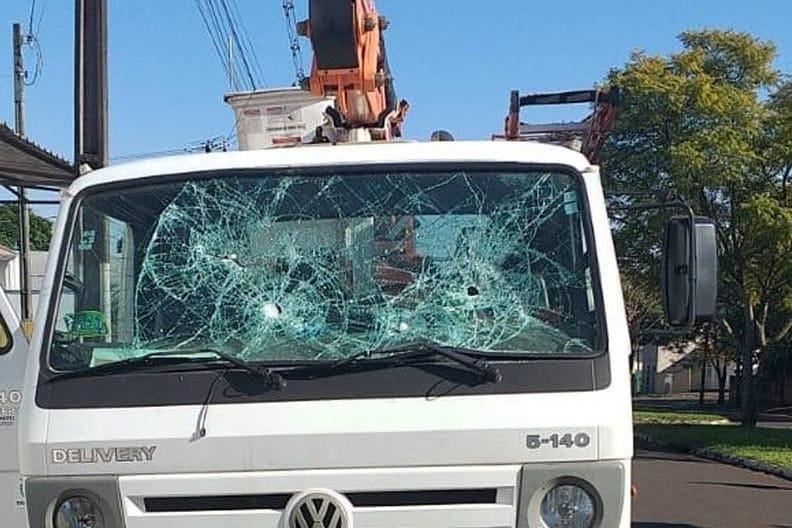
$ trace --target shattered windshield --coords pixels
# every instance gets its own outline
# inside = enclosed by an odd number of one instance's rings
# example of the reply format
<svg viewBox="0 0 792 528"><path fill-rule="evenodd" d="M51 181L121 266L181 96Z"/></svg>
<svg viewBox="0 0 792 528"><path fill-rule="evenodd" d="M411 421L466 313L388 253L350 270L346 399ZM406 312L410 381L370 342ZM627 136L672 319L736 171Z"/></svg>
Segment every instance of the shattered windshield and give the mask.
<svg viewBox="0 0 792 528"><path fill-rule="evenodd" d="M579 182L569 174L558 172L494 172L292 173L229 174L92 192L83 199L78 210L59 299L49 360L55 370L78 370L162 350L216 349L250 361L338 360L363 351L422 341L492 353L591 353L597 341L596 313Z"/></svg>

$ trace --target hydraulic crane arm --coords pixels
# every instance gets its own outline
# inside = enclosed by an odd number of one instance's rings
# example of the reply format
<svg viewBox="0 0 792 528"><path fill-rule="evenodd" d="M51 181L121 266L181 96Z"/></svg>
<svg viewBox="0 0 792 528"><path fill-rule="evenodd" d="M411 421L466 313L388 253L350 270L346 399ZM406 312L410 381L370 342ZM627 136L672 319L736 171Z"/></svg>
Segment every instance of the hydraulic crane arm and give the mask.
<svg viewBox="0 0 792 528"><path fill-rule="evenodd" d="M363 128L385 130L384 139L401 136L400 126L409 107L406 102L397 100L388 63L383 33L387 26L386 19L378 15L373 0L309 0L309 19L298 24L298 33L310 38L314 52L314 59L309 82L310 92L322 97L331 96L336 97L338 114L332 115L336 128Z"/></svg>

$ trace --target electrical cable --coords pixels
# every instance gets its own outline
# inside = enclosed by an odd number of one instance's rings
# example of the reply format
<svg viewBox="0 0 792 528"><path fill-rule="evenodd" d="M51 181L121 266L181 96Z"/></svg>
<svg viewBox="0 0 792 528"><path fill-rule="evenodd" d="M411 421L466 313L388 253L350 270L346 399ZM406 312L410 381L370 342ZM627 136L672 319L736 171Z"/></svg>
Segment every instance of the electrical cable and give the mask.
<svg viewBox="0 0 792 528"><path fill-rule="evenodd" d="M28 31L30 35L33 35L33 24L34 16L35 12L36 0L32 0L31 5L31 7L29 16Z"/></svg>
<svg viewBox="0 0 792 528"><path fill-rule="evenodd" d="M27 69L24 73L25 79L24 84L29 87L36 84L42 72L44 63L43 54L38 36L41 28L41 24L46 7L46 0L41 7L38 20L38 24L34 27L34 21L36 13L36 0L32 0L31 5L27 30L24 40L24 45L28 46L34 51L36 56L34 73L29 77Z"/></svg>
<svg viewBox="0 0 792 528"><path fill-rule="evenodd" d="M216 54L221 64L229 78L233 78L231 71L231 66L228 62L227 57L223 51L218 41L218 37L213 28L213 21L210 21L211 15L202 5L201 0L195 0L195 3L207 32L208 33Z"/></svg>
<svg viewBox="0 0 792 528"><path fill-rule="evenodd" d="M229 66L229 84L233 89L238 91L240 89L239 80L243 77L238 60L232 52L233 48L231 47L233 43L220 8L213 0L206 0L206 3L218 41L218 46L223 54L225 55L225 59Z"/></svg>
<svg viewBox="0 0 792 528"><path fill-rule="evenodd" d="M25 79L24 84L29 87L35 85L39 78L43 69L44 60L43 57L43 53L38 38L33 35L27 35L25 39L25 44L35 51L36 55L36 64L32 79L28 80L28 70L25 71Z"/></svg>
<svg viewBox="0 0 792 528"><path fill-rule="evenodd" d="M250 89L255 91L257 84L253 76L249 62L240 40L239 33L237 30L236 25L230 13L226 0L220 0L220 5L224 13L232 39L239 53L244 71L245 74L250 83Z"/></svg>
<svg viewBox="0 0 792 528"><path fill-rule="evenodd" d="M174 149L141 153L127 154L111 158L113 162L118 162L129 161L146 158L172 155L203 152L210 151L226 151L229 147L227 136L218 135L207 139L195 140L188 143L185 147Z"/></svg>
<svg viewBox="0 0 792 528"><path fill-rule="evenodd" d="M31 33L35 34L38 37L40 33L43 19L47 6L48 0L44 0L41 7L37 24L36 23L36 28L35 33L31 27L30 29Z"/></svg>
<svg viewBox="0 0 792 528"><path fill-rule="evenodd" d="M232 13L234 13L238 26L239 26L243 44L245 45L246 51L250 53L252 59L251 62L257 81L257 85L262 85L266 86L268 84L265 77L261 64L249 33L242 17L242 12L237 1L238 0L231 0Z"/></svg>
<svg viewBox="0 0 792 528"><path fill-rule="evenodd" d="M230 36L224 23L220 9L213 0L205 0L207 10L214 30L212 38L216 38L216 45L223 60L227 65L227 72L229 76L229 85L235 90L239 90L238 80L242 77L237 62L232 62L233 56L228 55L230 44Z"/></svg>

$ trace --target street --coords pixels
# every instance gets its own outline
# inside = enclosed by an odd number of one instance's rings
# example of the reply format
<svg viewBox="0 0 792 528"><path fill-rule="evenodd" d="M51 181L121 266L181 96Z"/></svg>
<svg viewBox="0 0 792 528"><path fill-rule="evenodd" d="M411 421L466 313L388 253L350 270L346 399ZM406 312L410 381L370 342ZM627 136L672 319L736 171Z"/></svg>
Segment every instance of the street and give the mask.
<svg viewBox="0 0 792 528"><path fill-rule="evenodd" d="M689 456L663 452L638 450L633 464L633 482L639 491L633 501L633 528L792 528L792 482L760 473Z"/></svg>

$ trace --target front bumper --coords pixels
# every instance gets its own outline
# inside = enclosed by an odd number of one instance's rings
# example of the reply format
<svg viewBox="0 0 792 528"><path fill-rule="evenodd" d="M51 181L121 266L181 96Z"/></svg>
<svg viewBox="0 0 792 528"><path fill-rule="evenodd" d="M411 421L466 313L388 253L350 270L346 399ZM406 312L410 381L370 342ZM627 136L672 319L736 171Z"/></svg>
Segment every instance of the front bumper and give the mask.
<svg viewBox="0 0 792 528"><path fill-rule="evenodd" d="M26 482L27 505L30 528L52 528L53 513L61 501L73 495L87 496L100 503L110 528L304 528L292 513L299 498L311 493L330 497L331 506L342 511L334 525L330 515L320 523L308 522L308 528L540 528L539 507L545 492L562 480L584 481L595 491L601 507L596 527L619 527L624 519L629 517L626 484L629 480L629 461L607 461L518 465L325 470L143 475L96 477L50 477L28 478ZM311 511L305 510L304 520L311 521Z"/></svg>

